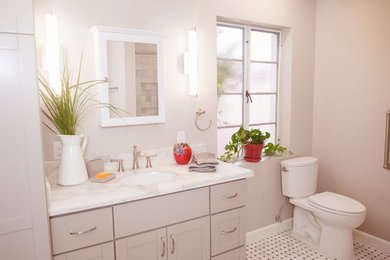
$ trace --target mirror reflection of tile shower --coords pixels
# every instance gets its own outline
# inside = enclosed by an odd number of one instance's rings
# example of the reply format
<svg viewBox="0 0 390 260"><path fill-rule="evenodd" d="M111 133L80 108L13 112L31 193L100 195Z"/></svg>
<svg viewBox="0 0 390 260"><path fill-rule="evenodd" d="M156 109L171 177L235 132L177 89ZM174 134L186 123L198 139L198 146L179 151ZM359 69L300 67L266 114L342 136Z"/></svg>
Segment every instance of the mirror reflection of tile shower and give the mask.
<svg viewBox="0 0 390 260"><path fill-rule="evenodd" d="M108 73L109 99L111 104L125 111L121 116L125 117L154 116L158 115L158 82L157 59L157 45L153 44L113 41L107 41L108 63ZM117 117L119 116L111 111L111 117Z"/></svg>

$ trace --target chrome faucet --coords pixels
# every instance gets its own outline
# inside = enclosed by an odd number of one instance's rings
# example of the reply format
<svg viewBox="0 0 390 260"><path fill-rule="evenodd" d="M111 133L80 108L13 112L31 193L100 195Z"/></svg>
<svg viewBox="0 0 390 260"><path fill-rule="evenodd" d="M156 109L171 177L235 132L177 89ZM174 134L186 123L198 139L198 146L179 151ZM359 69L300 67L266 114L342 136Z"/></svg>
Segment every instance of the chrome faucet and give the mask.
<svg viewBox="0 0 390 260"><path fill-rule="evenodd" d="M133 162L132 167L133 171L135 169L139 169L139 166L138 159L142 154L142 152L137 150L137 146L135 144L133 147Z"/></svg>

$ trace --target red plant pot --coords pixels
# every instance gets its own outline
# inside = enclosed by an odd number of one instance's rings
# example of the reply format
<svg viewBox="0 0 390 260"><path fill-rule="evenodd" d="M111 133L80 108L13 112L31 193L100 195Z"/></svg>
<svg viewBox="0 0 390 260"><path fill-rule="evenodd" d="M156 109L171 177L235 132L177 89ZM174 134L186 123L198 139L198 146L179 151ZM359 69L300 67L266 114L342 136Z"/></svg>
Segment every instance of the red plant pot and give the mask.
<svg viewBox="0 0 390 260"><path fill-rule="evenodd" d="M265 144L260 144L256 145L252 144L248 144L244 146L244 159L249 162L257 162L261 160L261 156L264 145Z"/></svg>
<svg viewBox="0 0 390 260"><path fill-rule="evenodd" d="M180 144L175 144L174 147L173 151L175 160L176 160L177 164L187 164L190 160L192 156L192 152L191 148L188 144L184 143L178 143Z"/></svg>

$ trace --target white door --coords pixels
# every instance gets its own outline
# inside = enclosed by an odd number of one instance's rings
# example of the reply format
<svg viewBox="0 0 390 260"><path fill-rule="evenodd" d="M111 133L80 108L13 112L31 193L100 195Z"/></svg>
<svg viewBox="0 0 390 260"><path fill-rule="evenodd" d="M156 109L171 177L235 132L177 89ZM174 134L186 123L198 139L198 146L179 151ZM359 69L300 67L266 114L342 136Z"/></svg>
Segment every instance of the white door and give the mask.
<svg viewBox="0 0 390 260"><path fill-rule="evenodd" d="M202 218L193 220L167 227L168 242L168 260L210 260L210 222L209 217L204 217Z"/></svg>
<svg viewBox="0 0 390 260"><path fill-rule="evenodd" d="M167 249L166 228L160 229L121 239L116 241L116 259L119 260L167 260Z"/></svg>
<svg viewBox="0 0 390 260"><path fill-rule="evenodd" d="M0 33L0 142L1 146L0 153L1 176L0 191L0 259L16 259L20 260L27 259L50 259L50 246L43 167L37 82L36 73L34 35L24 35Z"/></svg>

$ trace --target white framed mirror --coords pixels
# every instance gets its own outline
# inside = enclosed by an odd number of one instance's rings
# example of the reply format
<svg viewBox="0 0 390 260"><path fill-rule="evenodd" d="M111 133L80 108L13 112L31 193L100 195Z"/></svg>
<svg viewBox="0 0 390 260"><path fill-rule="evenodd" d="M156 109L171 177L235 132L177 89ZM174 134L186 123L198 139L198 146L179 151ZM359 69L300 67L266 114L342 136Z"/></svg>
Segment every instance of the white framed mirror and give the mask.
<svg viewBox="0 0 390 260"><path fill-rule="evenodd" d="M116 113L105 107L101 109L101 127L107 127L133 125L162 123L165 122L165 109L164 94L163 71L163 36L154 32L108 27L95 26L91 29L94 35L95 43L97 76L101 79L107 78L107 82L101 85L101 102L110 104L122 110Z"/></svg>

